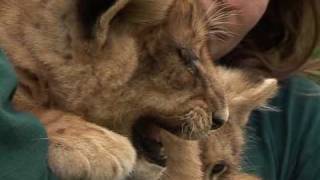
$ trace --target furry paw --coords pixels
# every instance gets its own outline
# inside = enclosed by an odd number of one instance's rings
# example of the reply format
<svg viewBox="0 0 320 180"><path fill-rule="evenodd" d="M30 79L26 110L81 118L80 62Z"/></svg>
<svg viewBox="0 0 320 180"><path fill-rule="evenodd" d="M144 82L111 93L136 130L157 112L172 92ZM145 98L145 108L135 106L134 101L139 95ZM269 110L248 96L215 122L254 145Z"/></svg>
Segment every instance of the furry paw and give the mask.
<svg viewBox="0 0 320 180"><path fill-rule="evenodd" d="M136 153L133 147L127 138L90 123L80 121L78 122L68 123L67 125L63 123L66 128L55 128L54 132L49 130L49 165L53 172L62 180L78 179L95 180L117 180L124 179L132 171L136 158Z"/></svg>

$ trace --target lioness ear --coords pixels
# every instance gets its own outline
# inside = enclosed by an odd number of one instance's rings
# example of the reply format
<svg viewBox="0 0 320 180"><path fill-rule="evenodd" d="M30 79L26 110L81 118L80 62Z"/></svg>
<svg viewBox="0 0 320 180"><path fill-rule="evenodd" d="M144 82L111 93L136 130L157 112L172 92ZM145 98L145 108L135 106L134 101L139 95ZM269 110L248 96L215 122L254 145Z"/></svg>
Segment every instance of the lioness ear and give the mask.
<svg viewBox="0 0 320 180"><path fill-rule="evenodd" d="M120 15L123 21L134 24L143 25L150 25L158 23L162 21L166 17L171 6L175 0L131 0L125 8L121 11Z"/></svg>
<svg viewBox="0 0 320 180"><path fill-rule="evenodd" d="M96 36L97 34L99 35L101 31L107 32L109 28L110 22L120 10L124 8L129 1L130 0L78 0L77 3L78 15L82 25L84 36L84 37L88 38L92 38Z"/></svg>
<svg viewBox="0 0 320 180"><path fill-rule="evenodd" d="M126 29L123 27L128 27L132 25L150 25L158 23L162 21L166 16L170 7L174 0L78 0L78 8L80 20L82 21L84 32L85 37L89 39L95 38L99 42L104 43L107 37L113 22L114 21L118 22L115 24L120 25L120 29Z"/></svg>
<svg viewBox="0 0 320 180"><path fill-rule="evenodd" d="M228 100L230 114L233 116L232 118L240 122L241 125L245 125L247 123L248 117L253 110L267 104L268 99L272 98L276 94L278 87L276 79L268 78L270 79L261 79L256 77L256 74L241 70L220 68L219 71L219 75L223 76L224 84Z"/></svg>

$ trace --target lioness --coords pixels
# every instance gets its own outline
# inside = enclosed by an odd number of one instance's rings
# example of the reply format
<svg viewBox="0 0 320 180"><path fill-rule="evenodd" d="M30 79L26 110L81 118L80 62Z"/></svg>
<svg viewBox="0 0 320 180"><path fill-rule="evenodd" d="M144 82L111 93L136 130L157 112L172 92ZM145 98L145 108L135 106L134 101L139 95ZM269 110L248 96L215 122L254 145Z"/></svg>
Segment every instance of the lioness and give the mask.
<svg viewBox="0 0 320 180"><path fill-rule="evenodd" d="M227 9L214 8L209 14L203 11L197 1L185 0L78 0L71 1L56 0L3 0L0 4L0 47L6 51L16 69L20 82L14 98L14 103L17 109L32 112L41 120L47 131L49 139L49 164L52 171L62 179L122 179L128 176L135 164L138 151L139 159L143 157L151 161L157 161L148 151L148 145L139 140L142 134L148 134L148 129L141 131L146 122L169 131L181 137L189 139L197 139L207 135L210 130L219 128L229 119L230 109L222 79L208 52L207 38L210 34L225 38L222 22L225 18L215 18ZM154 136L148 136L149 142L155 142Z"/></svg>

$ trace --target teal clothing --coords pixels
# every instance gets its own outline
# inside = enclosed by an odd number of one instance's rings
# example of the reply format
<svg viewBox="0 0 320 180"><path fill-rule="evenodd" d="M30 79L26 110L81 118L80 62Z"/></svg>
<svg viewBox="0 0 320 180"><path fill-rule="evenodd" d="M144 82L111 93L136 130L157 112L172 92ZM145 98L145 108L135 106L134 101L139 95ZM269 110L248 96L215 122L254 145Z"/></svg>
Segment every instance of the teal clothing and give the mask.
<svg viewBox="0 0 320 180"><path fill-rule="evenodd" d="M317 84L302 77L292 77L287 81L282 83L280 91L277 97L272 100L271 105L276 110L272 111L257 111L253 113L247 129L248 141L244 159L245 171L259 175L264 180L320 180L320 88Z"/></svg>
<svg viewBox="0 0 320 180"><path fill-rule="evenodd" d="M17 84L17 80L13 69L5 57L3 52L0 50L0 180L52 180L56 179L50 171L47 164L48 143L46 133L43 127L35 117L29 113L17 112L11 106L10 102L15 90Z"/></svg>

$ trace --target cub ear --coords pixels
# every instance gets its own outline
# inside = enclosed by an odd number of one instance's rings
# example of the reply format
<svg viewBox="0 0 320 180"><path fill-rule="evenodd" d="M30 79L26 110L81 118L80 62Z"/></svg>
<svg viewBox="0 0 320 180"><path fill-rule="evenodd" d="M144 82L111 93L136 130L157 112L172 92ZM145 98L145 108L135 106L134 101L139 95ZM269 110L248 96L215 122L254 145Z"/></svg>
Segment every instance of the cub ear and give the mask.
<svg viewBox="0 0 320 180"><path fill-rule="evenodd" d="M237 106L243 107L243 111L244 110L250 111L255 109L256 108L266 105L268 99L272 98L275 94L277 89L277 79L268 78L266 79L261 80L258 82L253 82L249 83L248 89L244 90L241 92L239 92L238 96L236 96L231 99L231 103Z"/></svg>
<svg viewBox="0 0 320 180"><path fill-rule="evenodd" d="M254 73L236 69L231 69L219 68L219 74L224 80L224 86L227 96L229 106L229 110L232 118L240 122L241 125L245 125L251 112L252 111L257 108L262 107L266 105L268 100L273 97L276 93L278 88L277 81L276 79L268 78L260 78Z"/></svg>

